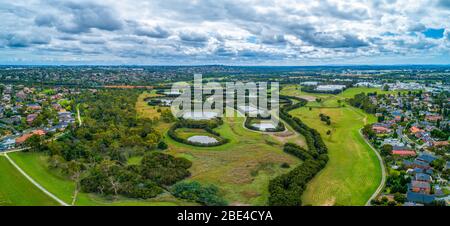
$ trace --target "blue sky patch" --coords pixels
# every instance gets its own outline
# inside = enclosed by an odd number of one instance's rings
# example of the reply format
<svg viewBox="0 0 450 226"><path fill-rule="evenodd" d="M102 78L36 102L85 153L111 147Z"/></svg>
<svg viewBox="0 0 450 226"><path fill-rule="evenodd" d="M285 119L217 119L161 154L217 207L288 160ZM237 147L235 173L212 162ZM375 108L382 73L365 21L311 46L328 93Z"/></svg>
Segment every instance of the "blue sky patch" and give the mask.
<svg viewBox="0 0 450 226"><path fill-rule="evenodd" d="M429 38L438 39L443 38L445 29L443 28L437 29L429 28L422 32L427 38Z"/></svg>
<svg viewBox="0 0 450 226"><path fill-rule="evenodd" d="M257 39L258 40L256 36L251 36L247 38L247 42L252 43L257 43Z"/></svg>

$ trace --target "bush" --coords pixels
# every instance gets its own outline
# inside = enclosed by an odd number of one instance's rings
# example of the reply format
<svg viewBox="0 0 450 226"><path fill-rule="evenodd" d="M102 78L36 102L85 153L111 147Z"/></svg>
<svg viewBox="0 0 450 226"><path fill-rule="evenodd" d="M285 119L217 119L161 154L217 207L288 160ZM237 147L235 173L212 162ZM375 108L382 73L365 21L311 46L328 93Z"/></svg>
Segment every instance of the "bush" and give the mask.
<svg viewBox="0 0 450 226"><path fill-rule="evenodd" d="M290 168L290 165L287 163L285 162L281 164L281 168Z"/></svg>
<svg viewBox="0 0 450 226"><path fill-rule="evenodd" d="M143 157L140 170L141 174L144 178L155 182L161 185L171 185L175 183L180 180L190 176L190 173L187 169L191 167L192 163L188 160L184 158L176 158L170 155L165 154L157 152L153 152Z"/></svg>
<svg viewBox="0 0 450 226"><path fill-rule="evenodd" d="M158 149L162 150L166 150L168 147L168 146L165 142L161 141L162 142L158 143Z"/></svg>
<svg viewBox="0 0 450 226"><path fill-rule="evenodd" d="M173 195L176 197L193 201L209 206L226 206L227 202L223 198L218 195L218 189L216 186L212 185L205 186L200 184L199 182L194 181L192 182L181 182L174 185L171 190Z"/></svg>

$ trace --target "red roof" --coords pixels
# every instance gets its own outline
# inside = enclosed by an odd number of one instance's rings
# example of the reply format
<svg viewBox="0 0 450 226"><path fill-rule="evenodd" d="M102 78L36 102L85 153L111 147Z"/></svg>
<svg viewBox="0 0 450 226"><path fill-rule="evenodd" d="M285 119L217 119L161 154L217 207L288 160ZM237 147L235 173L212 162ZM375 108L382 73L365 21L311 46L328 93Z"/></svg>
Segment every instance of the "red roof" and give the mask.
<svg viewBox="0 0 450 226"><path fill-rule="evenodd" d="M390 129L383 127L377 126L373 126L372 129L377 132L390 132Z"/></svg>
<svg viewBox="0 0 450 226"><path fill-rule="evenodd" d="M392 153L393 155L408 156L415 156L416 154L416 152L411 150L393 150Z"/></svg>
<svg viewBox="0 0 450 226"><path fill-rule="evenodd" d="M29 138L34 135L41 135L39 136L45 135L45 131L41 130L35 130L31 133L25 134L22 136L15 139L16 143L20 143L19 144L24 142Z"/></svg>
<svg viewBox="0 0 450 226"><path fill-rule="evenodd" d="M448 141L436 141L432 144L435 146L439 146L438 147L442 146L446 146L450 144L449 143Z"/></svg>

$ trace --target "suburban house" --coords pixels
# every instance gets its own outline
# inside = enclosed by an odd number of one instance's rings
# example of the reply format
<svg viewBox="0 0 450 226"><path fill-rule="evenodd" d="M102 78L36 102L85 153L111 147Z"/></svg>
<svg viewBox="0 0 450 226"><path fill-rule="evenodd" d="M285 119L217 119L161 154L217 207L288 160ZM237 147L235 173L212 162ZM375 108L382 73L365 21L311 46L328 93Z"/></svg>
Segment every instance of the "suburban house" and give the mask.
<svg viewBox="0 0 450 226"><path fill-rule="evenodd" d="M27 115L27 119L26 120L28 124L31 124L37 117L39 115L34 113L32 114Z"/></svg>
<svg viewBox="0 0 450 226"><path fill-rule="evenodd" d="M432 180L431 176L427 174L421 173L416 173L415 178L416 181L431 182Z"/></svg>
<svg viewBox="0 0 450 226"><path fill-rule="evenodd" d="M407 200L410 202L419 203L428 204L432 203L435 199L436 198L432 195L425 194L421 193L417 193L409 191L408 193L407 191Z"/></svg>
<svg viewBox="0 0 450 226"><path fill-rule="evenodd" d="M375 133L379 134L383 134L390 133L391 131L391 129L385 127L377 126L373 126L372 129Z"/></svg>
<svg viewBox="0 0 450 226"><path fill-rule="evenodd" d="M413 192L429 194L431 190L431 188L430 183L422 181L418 181L415 180L411 181L411 189Z"/></svg>
<svg viewBox="0 0 450 226"><path fill-rule="evenodd" d="M392 150L392 155L396 155L404 157L415 156L416 154L416 152L411 150L403 149L395 149L397 150Z"/></svg>
<svg viewBox="0 0 450 226"><path fill-rule="evenodd" d="M21 144L23 143L32 136L34 135L38 135L41 136L46 134L44 130L34 130L33 132L26 134L22 135L22 136L15 139L15 143L17 144Z"/></svg>

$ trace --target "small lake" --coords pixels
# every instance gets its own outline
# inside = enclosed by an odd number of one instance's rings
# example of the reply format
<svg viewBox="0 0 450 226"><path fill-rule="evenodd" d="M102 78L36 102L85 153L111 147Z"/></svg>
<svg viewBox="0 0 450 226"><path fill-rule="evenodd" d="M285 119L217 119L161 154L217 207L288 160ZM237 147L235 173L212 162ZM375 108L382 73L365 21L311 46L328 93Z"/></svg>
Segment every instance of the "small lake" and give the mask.
<svg viewBox="0 0 450 226"><path fill-rule="evenodd" d="M218 143L218 140L216 138L207 136L199 135L194 135L196 136L192 136L187 139L188 141L193 142L204 144L211 144Z"/></svg>
<svg viewBox="0 0 450 226"><path fill-rule="evenodd" d="M252 126L257 128L262 131L265 131L267 129L275 129L276 127L273 123L267 122L261 122L263 123L258 123L252 124Z"/></svg>
<svg viewBox="0 0 450 226"><path fill-rule="evenodd" d="M198 120L209 120L214 118L218 116L219 115L215 112L187 112L183 114L183 118L187 119Z"/></svg>

